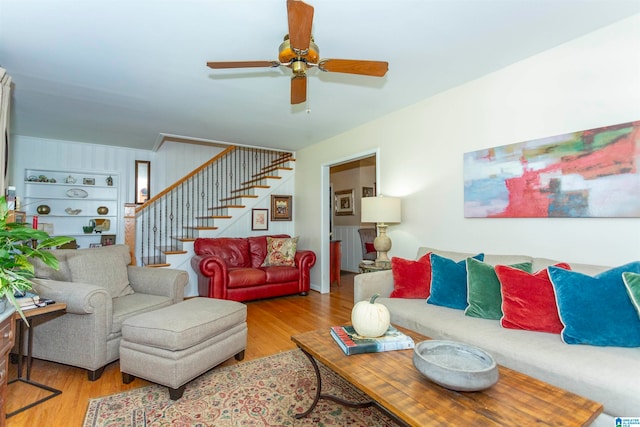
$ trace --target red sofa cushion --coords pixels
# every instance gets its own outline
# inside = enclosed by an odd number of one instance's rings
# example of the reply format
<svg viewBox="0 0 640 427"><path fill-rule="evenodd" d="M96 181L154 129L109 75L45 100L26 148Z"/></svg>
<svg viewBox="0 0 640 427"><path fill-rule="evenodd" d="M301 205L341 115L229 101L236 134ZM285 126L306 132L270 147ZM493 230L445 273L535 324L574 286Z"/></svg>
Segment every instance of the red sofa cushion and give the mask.
<svg viewBox="0 0 640 427"><path fill-rule="evenodd" d="M266 284L266 272L260 269L248 268L234 268L228 270L228 288L239 288Z"/></svg>
<svg viewBox="0 0 640 427"><path fill-rule="evenodd" d="M297 281L299 277L299 272L298 268L294 267L282 266L272 266L268 267L262 267L263 271L265 271L266 277L266 283L279 283L284 282Z"/></svg>
<svg viewBox="0 0 640 427"><path fill-rule="evenodd" d="M229 268L233 268L252 267L252 258L250 252L249 240L245 238L216 238L214 239L196 239L194 246L194 250L197 255L215 255L224 259ZM266 238L265 240L265 252L266 250Z"/></svg>

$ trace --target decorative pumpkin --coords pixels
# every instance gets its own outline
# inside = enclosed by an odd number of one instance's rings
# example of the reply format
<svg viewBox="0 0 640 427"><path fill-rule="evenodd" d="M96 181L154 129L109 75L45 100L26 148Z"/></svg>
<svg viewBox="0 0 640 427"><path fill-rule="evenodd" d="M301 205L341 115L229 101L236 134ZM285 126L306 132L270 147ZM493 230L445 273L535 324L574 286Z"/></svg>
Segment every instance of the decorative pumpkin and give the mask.
<svg viewBox="0 0 640 427"><path fill-rule="evenodd" d="M366 337L377 337L381 336L386 332L390 325L390 313L385 305L374 302L379 296L379 294L374 294L369 301L364 300L355 304L352 310L351 317L352 324L356 332L360 335Z"/></svg>

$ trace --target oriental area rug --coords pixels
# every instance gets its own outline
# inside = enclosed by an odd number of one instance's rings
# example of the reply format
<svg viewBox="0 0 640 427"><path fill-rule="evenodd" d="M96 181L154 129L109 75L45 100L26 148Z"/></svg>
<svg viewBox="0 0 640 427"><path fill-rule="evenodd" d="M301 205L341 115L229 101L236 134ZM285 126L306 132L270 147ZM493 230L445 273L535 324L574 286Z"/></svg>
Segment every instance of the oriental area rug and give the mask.
<svg viewBox="0 0 640 427"><path fill-rule="evenodd" d="M85 417L83 427L129 426L133 427L164 426L223 427L252 426L396 426L394 422L375 406L367 408L349 408L322 398L312 413L303 419L295 419L294 415L307 411L315 396L316 384L315 374L309 361L300 350L292 350L263 358L211 370L188 384L182 398L176 401L170 400L166 386L152 385L101 398L91 399ZM319 364L322 376L322 392L353 401L366 401L367 397L330 370Z"/></svg>

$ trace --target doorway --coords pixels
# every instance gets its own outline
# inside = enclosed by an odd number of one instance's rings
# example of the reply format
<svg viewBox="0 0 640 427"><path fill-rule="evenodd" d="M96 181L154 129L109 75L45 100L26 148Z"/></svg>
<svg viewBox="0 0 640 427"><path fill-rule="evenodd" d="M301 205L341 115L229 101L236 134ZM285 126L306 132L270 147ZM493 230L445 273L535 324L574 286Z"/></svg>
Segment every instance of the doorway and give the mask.
<svg viewBox="0 0 640 427"><path fill-rule="evenodd" d="M321 241L322 249L322 266L323 276L321 293L330 293L330 255L329 251L331 240L340 240L341 250L341 270L357 273L359 261L362 257L360 238L357 230L361 227L360 217L361 213L360 204L362 196L376 195L379 182L378 150L377 149L336 160L323 165L322 182L322 188L323 200L329 201L322 211L322 229L328 231L322 233Z"/></svg>

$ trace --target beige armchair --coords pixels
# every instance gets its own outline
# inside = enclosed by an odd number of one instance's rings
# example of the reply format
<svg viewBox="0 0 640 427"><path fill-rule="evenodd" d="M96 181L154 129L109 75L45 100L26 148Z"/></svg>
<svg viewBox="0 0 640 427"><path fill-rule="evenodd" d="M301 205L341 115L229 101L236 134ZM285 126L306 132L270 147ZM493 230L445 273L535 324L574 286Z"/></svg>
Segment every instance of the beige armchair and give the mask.
<svg viewBox="0 0 640 427"><path fill-rule="evenodd" d="M34 288L41 298L67 303L66 314L33 326L33 357L87 369L89 381L94 381L100 377L106 365L118 359L122 322L133 315L154 310L182 301L188 278L187 272L179 270L131 266L129 248L123 244L98 248L75 250L53 250L61 265L57 272L37 260L33 260L36 276Z"/></svg>

